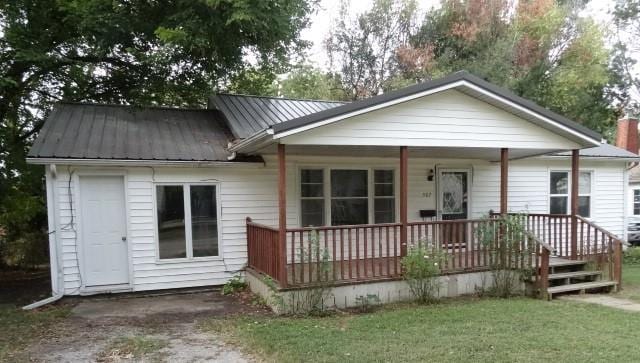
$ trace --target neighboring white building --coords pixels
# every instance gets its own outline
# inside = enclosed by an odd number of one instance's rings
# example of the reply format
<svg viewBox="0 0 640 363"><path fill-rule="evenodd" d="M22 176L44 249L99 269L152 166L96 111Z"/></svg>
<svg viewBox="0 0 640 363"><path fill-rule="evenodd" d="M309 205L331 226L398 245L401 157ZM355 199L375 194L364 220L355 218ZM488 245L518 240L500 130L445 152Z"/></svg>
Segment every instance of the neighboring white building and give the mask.
<svg viewBox="0 0 640 363"><path fill-rule="evenodd" d="M60 104L55 107L30 152L28 162L45 165L53 292L65 295L178 288L222 284L247 265L247 216L257 223L279 227L279 170L286 171L286 226L351 225L414 222L430 219L476 219L500 209L501 155L509 155L507 207L509 211L542 214L571 214L571 150L580 149L578 213L624 240L626 227L628 169L639 155L602 143L600 135L549 111L461 71L449 77L350 104L331 102L230 95L211 96L208 111L87 104ZM402 168L399 162L400 146L408 150L406 222L403 218ZM286 155L286 165L278 164L278 144Z"/></svg>

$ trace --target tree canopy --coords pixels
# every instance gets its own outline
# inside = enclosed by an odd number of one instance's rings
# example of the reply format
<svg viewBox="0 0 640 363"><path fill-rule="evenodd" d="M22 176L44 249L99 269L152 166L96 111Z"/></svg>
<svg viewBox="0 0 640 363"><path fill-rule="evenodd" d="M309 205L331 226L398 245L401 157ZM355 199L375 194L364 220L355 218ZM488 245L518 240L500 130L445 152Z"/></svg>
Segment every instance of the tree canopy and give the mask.
<svg viewBox="0 0 640 363"><path fill-rule="evenodd" d="M25 163L26 150L53 103L61 101L87 101L143 105L202 106L211 92L226 85L250 68L259 68L264 72L281 73L285 70L290 56L306 44L300 38L300 32L306 25L315 5L314 0L182 0L178 1L70 0L13 0L0 2L0 223L4 228L4 237L0 236L0 241L15 241L25 235L34 219L43 220L41 167L32 167ZM0 243L0 263L3 249L10 248Z"/></svg>

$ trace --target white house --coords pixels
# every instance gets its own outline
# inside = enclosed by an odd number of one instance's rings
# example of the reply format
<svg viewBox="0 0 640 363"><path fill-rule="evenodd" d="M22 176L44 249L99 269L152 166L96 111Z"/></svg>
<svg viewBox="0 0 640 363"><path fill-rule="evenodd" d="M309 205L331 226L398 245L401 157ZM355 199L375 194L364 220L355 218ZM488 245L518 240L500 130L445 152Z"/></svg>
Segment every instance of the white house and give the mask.
<svg viewBox="0 0 640 363"><path fill-rule="evenodd" d="M397 258L420 239L436 239L452 256L451 274L473 271L483 263L474 256L474 223L493 211L528 213L528 226L552 256L579 260L595 253L611 253L617 240L625 238L627 168L639 155L604 143L597 133L467 73L461 73L356 102L347 103L234 95L212 95L208 110L196 110L89 104L58 104L51 113L30 152L28 161L45 166L53 292L66 295L179 288L222 284L247 265L254 272L270 275L284 288L309 278L311 260L300 260L299 248L312 230L317 230L342 282L397 278Z"/></svg>

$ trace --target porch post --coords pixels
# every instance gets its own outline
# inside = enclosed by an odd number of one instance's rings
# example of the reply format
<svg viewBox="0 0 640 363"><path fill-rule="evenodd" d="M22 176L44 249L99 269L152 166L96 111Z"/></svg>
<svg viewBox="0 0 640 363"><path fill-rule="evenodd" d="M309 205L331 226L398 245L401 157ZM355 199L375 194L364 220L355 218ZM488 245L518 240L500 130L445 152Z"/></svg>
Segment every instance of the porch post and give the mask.
<svg viewBox="0 0 640 363"><path fill-rule="evenodd" d="M287 287L286 258L286 171L285 148L285 144L278 144L278 190L279 222L278 245L278 257L279 273L278 279L281 287Z"/></svg>
<svg viewBox="0 0 640 363"><path fill-rule="evenodd" d="M408 218L407 219L408 197L408 150L407 146L401 146L400 149L400 221L402 225L400 233L400 252L401 256L406 256L407 252Z"/></svg>
<svg viewBox="0 0 640 363"><path fill-rule="evenodd" d="M578 212L579 190L579 151L580 150L576 149L572 151L572 155L571 159L572 163L571 170L571 241L571 259L577 259L577 217Z"/></svg>
<svg viewBox="0 0 640 363"><path fill-rule="evenodd" d="M501 148L501 158L500 181L500 214L505 215L508 211L508 168L509 158L508 154L509 150L508 148Z"/></svg>

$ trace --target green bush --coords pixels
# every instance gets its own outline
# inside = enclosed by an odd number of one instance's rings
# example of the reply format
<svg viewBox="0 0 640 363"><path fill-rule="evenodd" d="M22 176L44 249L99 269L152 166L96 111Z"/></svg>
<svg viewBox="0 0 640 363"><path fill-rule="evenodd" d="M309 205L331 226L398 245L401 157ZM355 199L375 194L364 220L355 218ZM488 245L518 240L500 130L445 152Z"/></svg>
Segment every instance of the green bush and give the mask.
<svg viewBox="0 0 640 363"><path fill-rule="evenodd" d="M625 264L640 264L640 247L629 247L624 252L623 259Z"/></svg>
<svg viewBox="0 0 640 363"><path fill-rule="evenodd" d="M409 286L410 290L418 302L423 303L429 303L433 302L437 299L440 286L439 278L446 256L442 251L429 248L427 243L421 243L417 246L411 248L401 262L404 270L404 278ZM426 248L421 246L427 246Z"/></svg>
<svg viewBox="0 0 640 363"><path fill-rule="evenodd" d="M233 277L223 286L222 291L222 295L227 295L231 294L244 290L247 286L247 284L242 280L241 276L237 275Z"/></svg>

